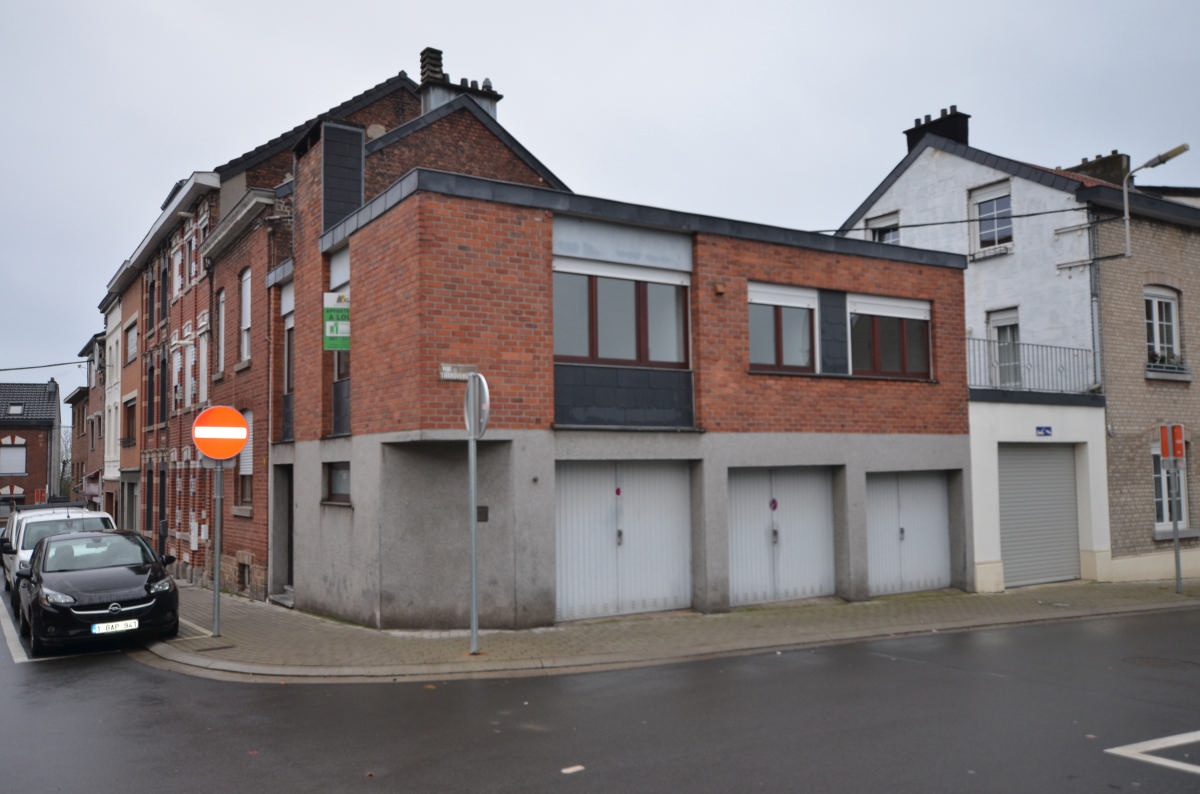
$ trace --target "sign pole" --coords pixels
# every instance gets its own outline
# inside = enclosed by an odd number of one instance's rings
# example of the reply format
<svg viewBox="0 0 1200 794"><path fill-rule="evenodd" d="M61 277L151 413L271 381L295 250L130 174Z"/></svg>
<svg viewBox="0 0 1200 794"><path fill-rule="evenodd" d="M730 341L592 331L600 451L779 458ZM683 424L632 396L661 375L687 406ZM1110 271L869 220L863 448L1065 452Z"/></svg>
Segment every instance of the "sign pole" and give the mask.
<svg viewBox="0 0 1200 794"><path fill-rule="evenodd" d="M214 510L213 553L213 618L212 637L220 637L220 576L222 517L223 509L223 476L225 465L225 460L215 460L214 475L215 479L213 493Z"/></svg>
<svg viewBox="0 0 1200 794"><path fill-rule="evenodd" d="M193 422L192 439L200 453L212 462L215 475L213 486L213 498L214 508L212 562L213 568L213 620L212 637L220 637L220 591L221 539L223 504L223 475L226 461L242 453L250 436L249 426L244 416L234 408L227 406L213 406L201 412Z"/></svg>
<svg viewBox="0 0 1200 794"><path fill-rule="evenodd" d="M478 522L477 467L477 440L485 433L490 411L490 397L486 379L476 371L468 374L464 405L464 411L468 436L468 471L470 550L470 655L479 655L478 624L477 529Z"/></svg>

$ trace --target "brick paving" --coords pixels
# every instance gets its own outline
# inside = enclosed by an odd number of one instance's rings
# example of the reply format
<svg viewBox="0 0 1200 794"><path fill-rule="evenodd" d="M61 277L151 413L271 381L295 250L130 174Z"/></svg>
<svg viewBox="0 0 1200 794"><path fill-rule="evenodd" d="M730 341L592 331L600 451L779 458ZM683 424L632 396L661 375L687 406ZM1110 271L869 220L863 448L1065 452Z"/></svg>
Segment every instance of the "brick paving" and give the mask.
<svg viewBox="0 0 1200 794"><path fill-rule="evenodd" d="M212 590L182 583L180 591L183 623L178 639L150 644L149 651L175 668L194 674L228 678L263 677L298 681L403 679L408 680L562 673L662 663L719 655L787 649L853 640L1165 609L1200 609L1200 579L1185 580L1182 594L1176 593L1174 581L1127 583L1076 582L1019 588L1000 594L972 594L949 590L884 597L851 603L831 598L736 609L728 613L708 615L685 611L565 623L552 627L513 631L479 630L479 654L470 654L470 631L391 631L366 628L227 594L221 596L219 637L212 636Z"/></svg>

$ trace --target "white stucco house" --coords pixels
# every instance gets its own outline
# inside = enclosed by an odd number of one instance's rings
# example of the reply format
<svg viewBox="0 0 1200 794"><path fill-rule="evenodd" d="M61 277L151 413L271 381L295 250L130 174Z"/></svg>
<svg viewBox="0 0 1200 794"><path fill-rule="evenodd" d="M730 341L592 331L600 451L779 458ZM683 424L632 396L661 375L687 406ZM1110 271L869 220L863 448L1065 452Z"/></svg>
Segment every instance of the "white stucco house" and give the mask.
<svg viewBox="0 0 1200 794"><path fill-rule="evenodd" d="M965 316L969 363L973 535L968 562L977 592L1071 579L1126 580L1173 576L1172 532L1181 525L1185 563L1200 569L1188 507L1186 471L1178 494L1169 494L1165 468L1152 441L1161 423L1200 421L1184 357L1190 305L1182 298L1193 287L1200 213L1165 189L1132 192L1132 255L1126 253L1122 184L1130 158L1117 153L1068 169L1037 167L980 150L968 144L968 115L952 107L905 130L909 152L844 223L838 233L842 236L966 254Z"/></svg>

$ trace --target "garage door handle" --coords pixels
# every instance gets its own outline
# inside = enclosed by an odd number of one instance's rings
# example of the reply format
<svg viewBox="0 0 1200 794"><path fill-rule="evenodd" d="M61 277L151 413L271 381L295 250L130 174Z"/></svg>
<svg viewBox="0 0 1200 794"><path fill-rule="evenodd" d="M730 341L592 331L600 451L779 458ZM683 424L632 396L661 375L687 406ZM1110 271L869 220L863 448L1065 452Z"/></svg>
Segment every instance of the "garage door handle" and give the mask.
<svg viewBox="0 0 1200 794"><path fill-rule="evenodd" d="M901 540L904 540L905 536L905 530L902 526L899 529L899 536Z"/></svg>
<svg viewBox="0 0 1200 794"><path fill-rule="evenodd" d="M620 546L623 544L623 530L617 529L617 545Z"/></svg>
<svg viewBox="0 0 1200 794"><path fill-rule="evenodd" d="M778 528L771 528L771 539L773 544L778 544L779 540L779 532Z"/></svg>

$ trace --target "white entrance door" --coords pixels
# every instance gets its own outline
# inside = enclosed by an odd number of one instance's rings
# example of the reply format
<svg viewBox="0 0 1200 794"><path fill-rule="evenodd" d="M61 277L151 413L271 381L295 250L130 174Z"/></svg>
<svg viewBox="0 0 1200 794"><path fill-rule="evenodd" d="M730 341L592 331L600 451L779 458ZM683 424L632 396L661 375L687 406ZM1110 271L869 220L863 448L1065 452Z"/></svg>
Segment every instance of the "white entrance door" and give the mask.
<svg viewBox="0 0 1200 794"><path fill-rule="evenodd" d="M786 468L774 469L732 469L729 474L730 600L732 606L805 598L832 594L835 590L832 473L823 469Z"/></svg>
<svg viewBox="0 0 1200 794"><path fill-rule="evenodd" d="M564 462L557 464L556 509L557 619L563 620L684 608L691 605L691 542L690 475L686 464L673 462L634 462Z"/></svg>
<svg viewBox="0 0 1200 794"><path fill-rule="evenodd" d="M944 588L951 584L948 487L945 475L940 472L906 472L867 475L868 591L871 596Z"/></svg>

